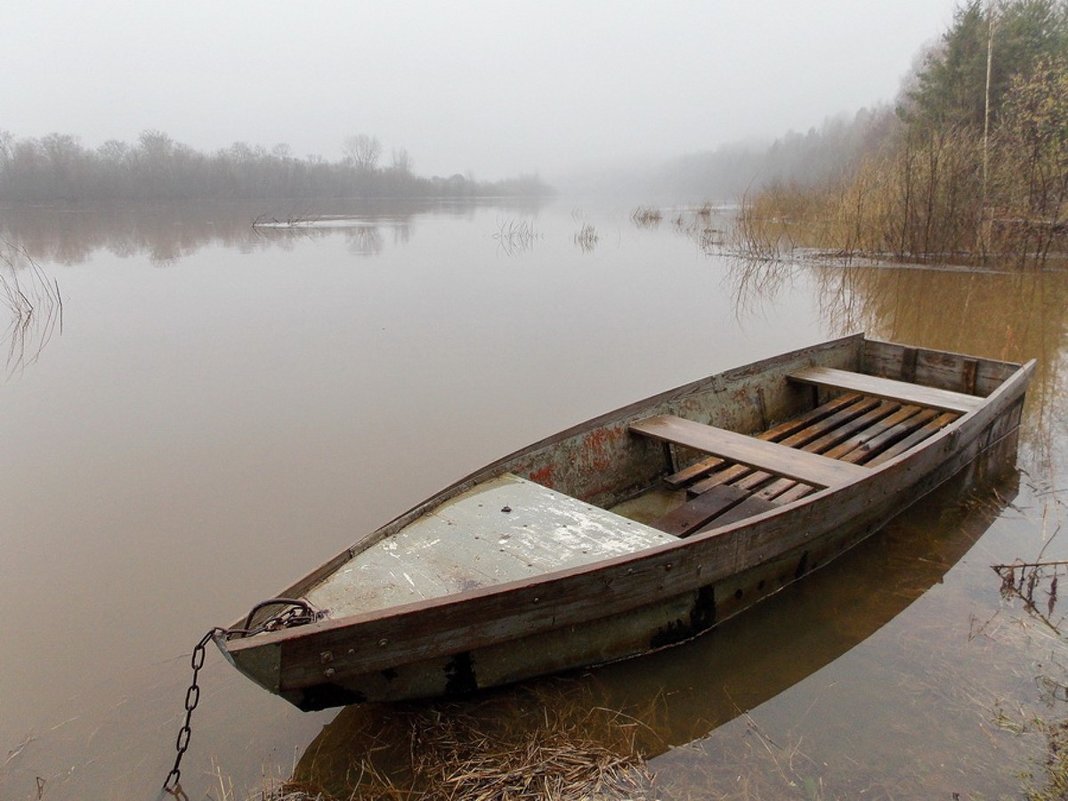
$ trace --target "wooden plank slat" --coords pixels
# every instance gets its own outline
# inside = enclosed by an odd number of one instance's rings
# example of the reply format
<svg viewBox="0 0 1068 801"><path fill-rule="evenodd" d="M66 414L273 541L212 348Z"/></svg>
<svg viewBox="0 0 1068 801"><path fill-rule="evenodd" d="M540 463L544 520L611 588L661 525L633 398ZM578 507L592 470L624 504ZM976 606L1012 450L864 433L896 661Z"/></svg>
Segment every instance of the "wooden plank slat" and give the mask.
<svg viewBox="0 0 1068 801"><path fill-rule="evenodd" d="M701 528L711 519L743 501L747 498L748 494L745 490L731 486L720 486L709 492L704 493L684 503L651 523L652 527L678 537L686 537Z"/></svg>
<svg viewBox="0 0 1068 801"><path fill-rule="evenodd" d="M849 392L833 399L803 415L780 424L754 435L756 438L769 441L778 441L792 435L805 428L838 412L861 398L858 393ZM708 459L704 459L686 467L663 479L668 486L679 488L725 464L725 460L713 457Z"/></svg>
<svg viewBox="0 0 1068 801"><path fill-rule="evenodd" d="M911 434L885 450L867 463L870 468L876 466L903 453L939 431L958 417L956 413L945 412L915 431Z"/></svg>
<svg viewBox="0 0 1068 801"><path fill-rule="evenodd" d="M837 486L868 475L867 469L777 443L769 442L671 415L663 415L632 423L629 430L643 435L704 451L753 467L823 487Z"/></svg>
<svg viewBox="0 0 1068 801"><path fill-rule="evenodd" d="M874 467L924 440L956 418L958 414L947 412L937 416L934 410L921 410L917 412L915 407L906 406L892 416L888 417L827 453L843 460L863 462L869 468ZM804 497L816 490L799 484L793 487L785 487L785 481L779 481L757 493L758 497L768 499L773 498L776 504L782 505ZM888 441L893 443L884 449ZM906 435L894 443L902 434Z"/></svg>
<svg viewBox="0 0 1068 801"><path fill-rule="evenodd" d="M874 401L878 404L864 414L838 427L803 447L808 450L838 459L854 450L885 429L888 425L881 422L900 411L900 405L893 400ZM776 502L783 503L802 497L815 490L811 486L806 489L802 481L800 488L787 494L798 482L788 479L779 479L756 493L764 499L775 498ZM906 417L914 411L916 407L909 407Z"/></svg>
<svg viewBox="0 0 1068 801"><path fill-rule="evenodd" d="M877 423L900 409L900 404L894 401L883 400L875 402L875 406L862 415L839 426L807 445L806 449L818 453L825 453L849 438Z"/></svg>
<svg viewBox="0 0 1068 801"><path fill-rule="evenodd" d="M713 519L700 529L699 533L722 527L770 510L778 508L778 505L757 497L752 496Z"/></svg>
<svg viewBox="0 0 1068 801"><path fill-rule="evenodd" d="M726 460L716 457L708 457L685 467L664 478L664 483L671 488L679 489L693 481L706 475L717 468L727 463Z"/></svg>
<svg viewBox="0 0 1068 801"><path fill-rule="evenodd" d="M720 485L724 485L750 475L755 472L752 467L741 464L733 464L725 469L715 473L711 476L695 483L688 488L688 492L692 495L697 495L705 493Z"/></svg>
<svg viewBox="0 0 1068 801"><path fill-rule="evenodd" d="M826 452L825 456L839 460L846 460L848 456L859 450L863 453L863 448L875 438L913 416L920 411L918 406L903 406L896 412L878 421Z"/></svg>
<svg viewBox="0 0 1068 801"><path fill-rule="evenodd" d="M940 389L826 367L810 367L788 374L790 379L797 382L854 391L916 405L947 411L966 413L978 408L984 401L981 397Z"/></svg>
<svg viewBox="0 0 1068 801"><path fill-rule="evenodd" d="M904 417L902 421L893 421L881 432L851 452L841 458L845 461L860 464L869 464L871 459L877 455L883 450L925 424L937 416L938 412L933 409L922 409L915 413ZM903 407L902 412L911 407Z"/></svg>
<svg viewBox="0 0 1068 801"><path fill-rule="evenodd" d="M780 498L786 491L798 488L806 490L806 494L816 491L818 489L790 479L779 479L755 493L753 497L775 502L777 505L781 503Z"/></svg>

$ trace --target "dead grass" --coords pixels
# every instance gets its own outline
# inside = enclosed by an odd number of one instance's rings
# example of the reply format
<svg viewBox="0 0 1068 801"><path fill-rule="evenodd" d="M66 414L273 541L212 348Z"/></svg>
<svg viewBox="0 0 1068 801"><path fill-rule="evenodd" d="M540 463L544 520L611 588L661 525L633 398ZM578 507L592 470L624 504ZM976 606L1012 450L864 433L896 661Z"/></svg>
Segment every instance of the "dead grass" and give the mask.
<svg viewBox="0 0 1068 801"><path fill-rule="evenodd" d="M443 801L462 798L477 801L543 801L559 799L650 799L653 778L644 761L654 735L646 725L619 711L596 706L591 693L580 685L557 681L497 694L480 701L346 709L302 757L291 780L262 801L304 801L312 799L371 799L375 801Z"/></svg>

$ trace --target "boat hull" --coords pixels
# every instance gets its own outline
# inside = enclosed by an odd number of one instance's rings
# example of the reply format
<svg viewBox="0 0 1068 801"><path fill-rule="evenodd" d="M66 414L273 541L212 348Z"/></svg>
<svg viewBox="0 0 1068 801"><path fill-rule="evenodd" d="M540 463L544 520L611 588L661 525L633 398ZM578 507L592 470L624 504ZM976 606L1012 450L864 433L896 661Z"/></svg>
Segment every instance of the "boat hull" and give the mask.
<svg viewBox="0 0 1068 801"><path fill-rule="evenodd" d="M224 643L237 668L305 711L353 703L463 694L536 676L628 658L692 639L818 568L872 534L893 517L943 483L962 473L969 482L991 478L1013 466L1026 383L1033 365L1015 371L988 394L984 403L917 447L871 470L866 477L810 496L743 521L629 555L539 577ZM613 427L624 426L637 415L680 404L678 395L665 394L532 447L473 476L427 503L432 505L497 471L559 457L551 446ZM826 347L789 354L774 363L782 374L802 363L847 366L865 341L850 338ZM745 379L782 381L775 370L760 369L721 380L719 392L730 392ZM641 462L632 468L637 482L647 481ZM425 504L398 521L424 513Z"/></svg>

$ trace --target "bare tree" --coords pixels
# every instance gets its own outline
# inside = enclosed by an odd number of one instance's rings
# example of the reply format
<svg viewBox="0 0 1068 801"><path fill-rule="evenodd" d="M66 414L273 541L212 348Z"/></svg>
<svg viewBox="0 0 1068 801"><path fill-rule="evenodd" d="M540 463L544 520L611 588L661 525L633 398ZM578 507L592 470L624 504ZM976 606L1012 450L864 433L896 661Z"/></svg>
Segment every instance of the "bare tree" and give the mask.
<svg viewBox="0 0 1068 801"><path fill-rule="evenodd" d="M346 137L343 143L343 151L349 163L361 170L369 171L374 170L381 153L381 144L377 138L361 133Z"/></svg>
<svg viewBox="0 0 1068 801"><path fill-rule="evenodd" d="M408 151L404 148L392 150L392 169L398 172L406 174L410 174L413 169L413 161Z"/></svg>

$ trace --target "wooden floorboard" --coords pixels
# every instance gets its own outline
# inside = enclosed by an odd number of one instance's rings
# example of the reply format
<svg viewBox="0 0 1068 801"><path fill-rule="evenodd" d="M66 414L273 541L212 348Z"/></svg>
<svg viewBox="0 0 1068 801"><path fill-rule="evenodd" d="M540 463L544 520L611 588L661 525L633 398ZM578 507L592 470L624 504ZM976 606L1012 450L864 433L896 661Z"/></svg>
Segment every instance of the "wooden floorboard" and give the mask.
<svg viewBox="0 0 1068 801"><path fill-rule="evenodd" d="M713 519L700 529L699 533L722 527L770 510L777 509L778 505L754 496L731 508Z"/></svg>
<svg viewBox="0 0 1068 801"><path fill-rule="evenodd" d="M939 414L935 409L922 409L889 427L853 451L843 456L843 460L857 464L869 464L870 460L895 443L932 420Z"/></svg>
<svg viewBox="0 0 1068 801"><path fill-rule="evenodd" d="M773 501L778 505L784 505L807 496L819 489L802 484L797 484L776 497Z"/></svg>
<svg viewBox="0 0 1068 801"><path fill-rule="evenodd" d="M881 401L876 408L805 446L832 458L841 458L857 450L889 428L911 417L916 411L915 407L901 407L895 401ZM788 493L796 485L803 482L792 481L788 479L780 479L758 491L757 495L765 499L774 499L781 504L813 492L814 488L800 488L795 492ZM906 410L902 415L902 408Z"/></svg>
<svg viewBox="0 0 1068 801"><path fill-rule="evenodd" d="M687 491L692 495L697 495L705 493L718 486L732 482L756 472L754 468L744 465L733 464L717 472L712 475L693 484Z"/></svg>
<svg viewBox="0 0 1068 801"><path fill-rule="evenodd" d="M877 421L825 452L825 456L837 460L843 460L854 451L862 447L881 434L906 420L920 411L920 407L908 405L902 407L893 413Z"/></svg>
<svg viewBox="0 0 1068 801"><path fill-rule="evenodd" d="M946 412L941 414L920 428L888 448L867 463L871 468L903 453L931 436L958 418L958 413Z"/></svg>
<svg viewBox="0 0 1068 801"><path fill-rule="evenodd" d="M749 495L744 489L731 486L719 486L684 503L651 523L652 527L678 537L686 537L701 528L710 520L745 500Z"/></svg>
<svg viewBox="0 0 1068 801"><path fill-rule="evenodd" d="M875 400L875 406L864 414L851 420L810 443L810 447L814 452L826 454L834 448L850 438L867 429L900 409L900 404L893 401L881 400Z"/></svg>
<svg viewBox="0 0 1068 801"><path fill-rule="evenodd" d="M840 448L839 458L861 459L868 468L875 467L915 446L957 418L960 414L947 412L940 414L935 410L921 410L906 417L895 426L887 428L885 422L876 424L875 431L870 429L861 433ZM780 505L802 498L817 490L797 484L790 488L788 481L778 481L758 492L756 496L771 500ZM877 441L881 437L885 437L882 442ZM836 452L831 450L827 455ZM888 447L882 447L891 442Z"/></svg>

